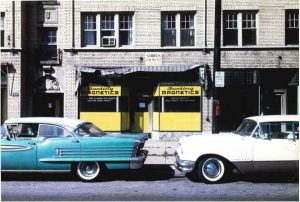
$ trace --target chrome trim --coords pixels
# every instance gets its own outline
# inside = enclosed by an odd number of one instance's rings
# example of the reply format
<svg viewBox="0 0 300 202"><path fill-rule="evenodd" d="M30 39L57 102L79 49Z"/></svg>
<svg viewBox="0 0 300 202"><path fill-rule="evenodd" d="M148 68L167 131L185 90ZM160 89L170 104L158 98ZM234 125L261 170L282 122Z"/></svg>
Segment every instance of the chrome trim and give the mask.
<svg viewBox="0 0 300 202"><path fill-rule="evenodd" d="M22 172L26 172L31 173L29 172L38 173L60 173L65 172L63 173L67 172L71 172L71 170L1 170L1 172L15 172L13 173Z"/></svg>
<svg viewBox="0 0 300 202"><path fill-rule="evenodd" d="M140 157L132 157L129 159L130 163L129 167L131 168L129 169L138 169L142 167L146 158L142 156L138 156Z"/></svg>
<svg viewBox="0 0 300 202"><path fill-rule="evenodd" d="M17 145L1 145L0 147L0 151L3 152L9 152L24 151L34 149L31 147L29 147Z"/></svg>
<svg viewBox="0 0 300 202"><path fill-rule="evenodd" d="M177 153L175 157L176 159L176 163L175 165L176 169L177 169L182 172L185 173L189 173L193 171L195 164L195 162L193 161L181 160L178 154Z"/></svg>

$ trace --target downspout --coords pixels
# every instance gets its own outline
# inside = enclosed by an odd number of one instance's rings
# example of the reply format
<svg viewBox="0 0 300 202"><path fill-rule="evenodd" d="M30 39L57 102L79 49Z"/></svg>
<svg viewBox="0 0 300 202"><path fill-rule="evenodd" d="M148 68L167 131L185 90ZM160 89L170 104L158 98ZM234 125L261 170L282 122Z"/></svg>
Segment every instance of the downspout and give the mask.
<svg viewBox="0 0 300 202"><path fill-rule="evenodd" d="M15 1L12 1L12 48L15 48Z"/></svg>
<svg viewBox="0 0 300 202"><path fill-rule="evenodd" d="M75 47L75 0L72 0L72 49L76 48Z"/></svg>

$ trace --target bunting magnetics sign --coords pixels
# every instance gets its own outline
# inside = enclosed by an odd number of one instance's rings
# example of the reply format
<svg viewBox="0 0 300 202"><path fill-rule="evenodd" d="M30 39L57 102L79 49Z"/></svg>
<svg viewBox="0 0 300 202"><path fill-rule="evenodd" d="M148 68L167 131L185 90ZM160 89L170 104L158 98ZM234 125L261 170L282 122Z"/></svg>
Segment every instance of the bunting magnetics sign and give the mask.
<svg viewBox="0 0 300 202"><path fill-rule="evenodd" d="M160 94L158 95L163 97L166 96L201 96L201 87L199 86L160 86L159 91Z"/></svg>
<svg viewBox="0 0 300 202"><path fill-rule="evenodd" d="M90 86L88 87L84 87L81 91L81 96L121 96L121 87L119 86Z"/></svg>

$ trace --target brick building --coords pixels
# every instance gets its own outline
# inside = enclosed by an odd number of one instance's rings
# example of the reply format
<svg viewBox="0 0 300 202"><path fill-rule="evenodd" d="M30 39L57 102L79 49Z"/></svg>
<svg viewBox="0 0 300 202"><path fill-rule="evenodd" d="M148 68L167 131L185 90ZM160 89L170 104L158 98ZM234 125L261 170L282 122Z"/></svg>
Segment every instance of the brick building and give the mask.
<svg viewBox="0 0 300 202"><path fill-rule="evenodd" d="M151 132L154 137L176 134L209 132L212 128L212 99L204 91L202 81L208 69L212 70L213 64L214 29L214 1L202 0L181 1L177 0L167 1L151 1L137 0L85 1L73 0L71 1L4 1L1 12L1 122L8 118L24 116L61 116L85 119L95 123L105 130L118 131ZM268 1L222 0L221 69L225 76L225 86L218 89L220 106L219 126L221 131L232 130L246 116L265 114L294 114L298 113L299 19L298 0Z"/></svg>

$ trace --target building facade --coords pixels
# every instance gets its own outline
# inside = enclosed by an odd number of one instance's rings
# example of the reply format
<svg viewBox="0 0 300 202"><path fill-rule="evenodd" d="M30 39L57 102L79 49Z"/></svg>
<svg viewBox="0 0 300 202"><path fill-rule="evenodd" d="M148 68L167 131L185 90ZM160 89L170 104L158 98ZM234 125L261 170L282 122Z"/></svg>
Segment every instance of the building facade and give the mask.
<svg viewBox="0 0 300 202"><path fill-rule="evenodd" d="M177 0L163 1L126 0L98 1L73 1L5 1L1 14L1 122L8 118L24 116L61 116L88 120L108 131L129 131L151 133L154 138L194 133L210 132L212 128L213 99L210 94L213 64L215 2L206 0L181 1ZM218 126L221 131L233 130L244 117L263 114L294 114L298 113L299 57L299 9L297 0L273 1L264 1L222 0L221 25L221 84L218 88Z"/></svg>

